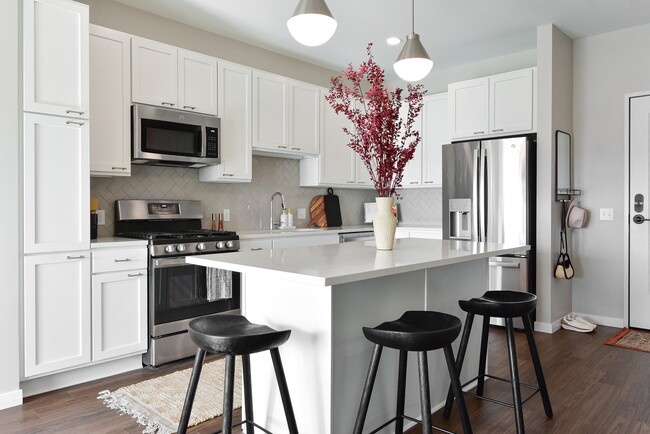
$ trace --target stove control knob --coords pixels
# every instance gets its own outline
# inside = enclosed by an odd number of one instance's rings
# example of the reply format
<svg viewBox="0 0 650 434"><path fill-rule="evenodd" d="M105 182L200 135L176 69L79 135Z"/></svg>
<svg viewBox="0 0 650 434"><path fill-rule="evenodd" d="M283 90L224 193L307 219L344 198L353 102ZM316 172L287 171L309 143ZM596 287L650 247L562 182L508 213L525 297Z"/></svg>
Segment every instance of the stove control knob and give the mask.
<svg viewBox="0 0 650 434"><path fill-rule="evenodd" d="M198 251L202 251L205 250L206 246L205 243L201 242L202 243L197 244L196 248Z"/></svg>
<svg viewBox="0 0 650 434"><path fill-rule="evenodd" d="M220 241L216 243L216 248L219 249L224 249L226 245L225 242L221 241Z"/></svg>
<svg viewBox="0 0 650 434"><path fill-rule="evenodd" d="M226 245L228 249L229 248L234 248L235 246L235 245L234 241L227 241Z"/></svg>
<svg viewBox="0 0 650 434"><path fill-rule="evenodd" d="M165 246L164 250L166 253L170 253L174 252L174 246L172 245L169 245Z"/></svg>
<svg viewBox="0 0 650 434"><path fill-rule="evenodd" d="M186 250L185 245L181 244L179 244L176 248L176 249L178 252L182 252Z"/></svg>

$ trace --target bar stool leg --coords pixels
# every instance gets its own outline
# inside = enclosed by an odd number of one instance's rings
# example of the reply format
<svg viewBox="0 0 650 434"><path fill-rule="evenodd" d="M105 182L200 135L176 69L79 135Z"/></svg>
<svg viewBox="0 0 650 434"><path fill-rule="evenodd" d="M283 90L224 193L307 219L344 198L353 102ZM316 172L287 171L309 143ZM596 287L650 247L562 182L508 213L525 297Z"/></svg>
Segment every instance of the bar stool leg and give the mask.
<svg viewBox="0 0 650 434"><path fill-rule="evenodd" d="M444 352L449 373L451 382L450 388L452 390L458 405L458 410L464 434L471 434L472 432L471 424L469 419L459 378L455 362L451 345L444 347Z"/></svg>
<svg viewBox="0 0 650 434"><path fill-rule="evenodd" d="M537 380L546 415L549 417L553 417L553 413L548 393L538 352L533 334L533 329L530 317L527 315L522 317L523 322L526 335Z"/></svg>
<svg viewBox="0 0 650 434"><path fill-rule="evenodd" d="M395 433L403 433L404 409L405 399L406 377L407 356L408 352L404 350L400 350L398 377L397 401L396 408Z"/></svg>
<svg viewBox="0 0 650 434"><path fill-rule="evenodd" d="M254 418L252 394L251 369L250 362L250 355L245 353L242 357L243 385L244 391L245 408L246 430L246 434L254 434Z"/></svg>
<svg viewBox="0 0 650 434"><path fill-rule="evenodd" d="M476 392L478 396L483 396L486 368L487 351L489 336L490 316L484 316L483 319L481 342L478 377L477 388L477 392Z"/></svg>
<svg viewBox="0 0 650 434"><path fill-rule="evenodd" d="M199 348L195 357L195 361L187 392L177 432L180 434L184 434L187 429L191 413L196 391L206 354L206 351Z"/></svg>
<svg viewBox="0 0 650 434"><path fill-rule="evenodd" d="M364 426L370 400L383 347L379 345L375 344L372 355L370 365L364 386L361 399L360 405L354 427L353 434L361 434Z"/></svg>
<svg viewBox="0 0 650 434"><path fill-rule="evenodd" d="M456 360L456 370L459 376L462 370L462 367L473 323L474 314L468 313L466 317L458 352L458 356ZM443 418L448 419L449 418L452 410L454 396L451 387L448 392L447 399L443 413Z"/></svg>
<svg viewBox="0 0 650 434"><path fill-rule="evenodd" d="M224 394L223 403L224 401L222 420L222 434L232 434L232 416L233 406L234 386L235 364L235 355L225 355L225 371Z"/></svg>
<svg viewBox="0 0 650 434"><path fill-rule="evenodd" d="M298 430L287 384L279 351L277 347L270 349L271 356L279 389L290 434L298 434Z"/></svg>
<svg viewBox="0 0 650 434"><path fill-rule="evenodd" d="M522 434L525 432L524 427L523 411L521 399L520 385L518 371L515 343L513 320L512 318L505 318L506 324L507 339L509 360L512 382L513 405L514 405L517 433Z"/></svg>
<svg viewBox="0 0 650 434"><path fill-rule="evenodd" d="M421 402L422 430L423 433L430 433L432 428L431 417L431 408L430 395L428 369L427 354L424 350L417 353L418 357L419 383Z"/></svg>

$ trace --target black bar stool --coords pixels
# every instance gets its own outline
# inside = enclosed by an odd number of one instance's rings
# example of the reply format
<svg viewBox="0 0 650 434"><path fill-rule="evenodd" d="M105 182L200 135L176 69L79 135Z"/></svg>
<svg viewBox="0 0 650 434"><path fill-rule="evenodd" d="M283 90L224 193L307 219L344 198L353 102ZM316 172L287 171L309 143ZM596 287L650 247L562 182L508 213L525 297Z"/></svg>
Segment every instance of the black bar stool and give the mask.
<svg viewBox="0 0 650 434"><path fill-rule="evenodd" d="M472 326L474 315L483 315L483 321L478 375L467 382L464 386L478 379L476 394L467 392L466 394L509 407L514 407L517 433L524 434L524 422L522 405L539 391L547 417L553 417L552 409L534 337L530 314L536 307L537 298L534 294L522 292L504 290L502 291L487 291L482 297L459 301L460 307L468 314L464 327L457 359L458 372L461 371ZM486 363L490 317L505 318L511 380L505 379L486 374ZM525 332L537 380L538 386L520 384L516 354L513 321L515 317L522 317ZM513 404L489 398L483 396L485 377L512 383ZM449 417L453 403L454 395L450 389L443 414L445 418ZM522 400L521 391L521 386L534 390L528 397Z"/></svg>
<svg viewBox="0 0 650 434"><path fill-rule="evenodd" d="M194 319L189 323L188 330L191 338L198 347L194 365L178 429L179 434L186 432L199 379L206 353L222 354L226 359L222 424L222 433L231 434L233 427L246 424L246 433L253 433L255 426L268 434L268 431L254 422L251 385L250 354L268 350L270 351L290 434L297 434L298 431L278 347L286 342L291 334L291 330L277 331L269 327L250 323L246 318L240 315L216 315ZM235 365L235 358L238 354L242 356L243 386L245 405L245 420L233 426L232 419Z"/></svg>
<svg viewBox="0 0 650 434"><path fill-rule="evenodd" d="M423 433L430 433L432 428L427 355L427 351L443 348L451 381L451 389L457 399L462 426L465 433L471 433L472 431L465 404L451 345L461 331L461 321L457 317L443 313L428 311L407 311L397 320L383 323L374 328L363 327L363 332L366 338L375 344L353 433L361 434L364 426L373 387L383 347L393 348L400 351L399 363L396 416L370 433L375 433L395 421L395 433L402 433L404 419L420 423ZM409 351L417 352L418 360L422 421L404 415L407 355Z"/></svg>

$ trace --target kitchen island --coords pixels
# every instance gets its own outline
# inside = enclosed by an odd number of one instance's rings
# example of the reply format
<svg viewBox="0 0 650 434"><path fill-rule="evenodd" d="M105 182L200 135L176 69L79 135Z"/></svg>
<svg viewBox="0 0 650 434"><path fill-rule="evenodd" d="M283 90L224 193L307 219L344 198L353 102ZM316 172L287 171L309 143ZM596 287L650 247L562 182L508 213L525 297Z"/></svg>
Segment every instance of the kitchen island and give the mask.
<svg viewBox="0 0 650 434"><path fill-rule="evenodd" d="M488 257L527 250L528 246L410 238L396 240L393 251L377 251L374 242L355 242L333 245L187 257L187 263L242 272L242 312L251 322L265 324L277 329L292 329L291 338L280 350L300 432L320 434L352 432L373 345L364 338L361 328L397 318L407 310L435 310L457 315L464 321L465 316L458 306L458 300L480 295L487 290ZM269 354L252 355L252 378L255 420L275 433L288 432ZM366 423L367 428L376 427L394 415L397 380L398 351L386 349L383 353ZM436 410L443 403L449 382L442 350L429 353L429 366L432 404ZM408 416L421 417L415 359L412 355L409 359L405 411ZM467 381L477 369L480 324L474 325L461 381ZM392 432L390 426L383 432Z"/></svg>

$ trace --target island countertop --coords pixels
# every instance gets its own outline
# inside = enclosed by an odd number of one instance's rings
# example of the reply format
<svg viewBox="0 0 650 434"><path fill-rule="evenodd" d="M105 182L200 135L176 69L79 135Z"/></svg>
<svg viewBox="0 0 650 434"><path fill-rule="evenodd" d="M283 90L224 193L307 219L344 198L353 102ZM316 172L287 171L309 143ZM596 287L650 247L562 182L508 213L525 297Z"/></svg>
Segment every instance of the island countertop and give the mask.
<svg viewBox="0 0 650 434"><path fill-rule="evenodd" d="M413 271L442 266L528 250L530 246L522 245L508 245L467 241L420 239L409 238L396 240L392 251L377 251L374 241L345 243L332 245L305 247L195 256L187 256L186 262L201 266L224 269L243 273L254 272L259 275L266 275L293 281L325 286L337 285Z"/></svg>

